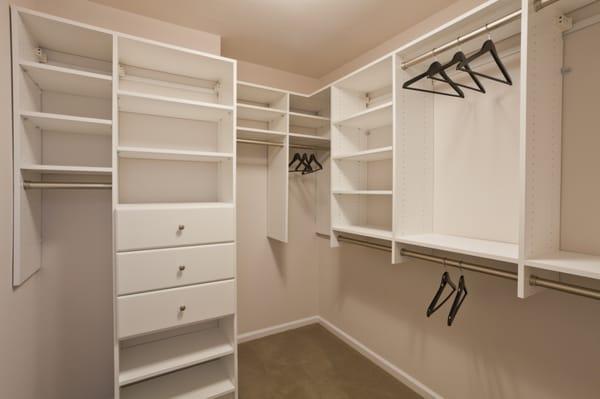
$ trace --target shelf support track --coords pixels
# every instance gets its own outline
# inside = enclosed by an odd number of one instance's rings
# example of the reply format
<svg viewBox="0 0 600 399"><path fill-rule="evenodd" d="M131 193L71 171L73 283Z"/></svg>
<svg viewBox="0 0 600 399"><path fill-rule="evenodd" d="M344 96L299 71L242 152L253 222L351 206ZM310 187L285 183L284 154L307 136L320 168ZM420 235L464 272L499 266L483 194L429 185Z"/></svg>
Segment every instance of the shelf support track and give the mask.
<svg viewBox="0 0 600 399"><path fill-rule="evenodd" d="M503 270L487 266L480 265L422 253L402 248L401 255L430 262L453 267L489 275L510 280L518 281L518 273ZM530 286L536 286L593 299L600 300L600 290L593 289L575 285L546 279L531 274L529 281ZM358 239L342 235L338 235L338 241L384 251L391 252L391 246ZM318 237L329 238L328 235L318 233Z"/></svg>

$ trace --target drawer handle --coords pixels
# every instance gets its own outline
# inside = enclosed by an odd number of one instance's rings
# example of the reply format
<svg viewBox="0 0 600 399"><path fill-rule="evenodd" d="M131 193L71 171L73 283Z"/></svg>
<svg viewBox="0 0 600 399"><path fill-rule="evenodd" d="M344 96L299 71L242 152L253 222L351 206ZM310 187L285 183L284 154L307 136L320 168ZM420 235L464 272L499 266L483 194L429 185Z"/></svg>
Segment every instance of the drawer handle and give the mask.
<svg viewBox="0 0 600 399"><path fill-rule="evenodd" d="M187 268L186 267L185 265L180 265L178 269L180 270L178 271L183 271Z"/></svg>
<svg viewBox="0 0 600 399"><path fill-rule="evenodd" d="M186 310L186 306L184 305L180 305L179 307L179 311L182 312Z"/></svg>
<svg viewBox="0 0 600 399"><path fill-rule="evenodd" d="M181 224L178 226L178 230L181 231L183 231L185 229L185 225Z"/></svg>

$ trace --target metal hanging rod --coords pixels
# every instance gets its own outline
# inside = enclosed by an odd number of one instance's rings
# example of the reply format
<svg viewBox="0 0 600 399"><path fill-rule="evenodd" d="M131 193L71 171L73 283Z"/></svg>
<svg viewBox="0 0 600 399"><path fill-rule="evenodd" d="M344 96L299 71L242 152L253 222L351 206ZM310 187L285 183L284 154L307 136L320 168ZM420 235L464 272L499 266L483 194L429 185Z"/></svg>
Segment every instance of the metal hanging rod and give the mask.
<svg viewBox="0 0 600 399"><path fill-rule="evenodd" d="M521 10L517 10L496 20L455 39L429 51L401 64L401 69L406 69L425 60L433 57L450 49L458 46L464 43L482 35L492 30L510 23L520 18L521 14Z"/></svg>
<svg viewBox="0 0 600 399"><path fill-rule="evenodd" d="M259 140L243 139L237 139L236 141L239 143L259 145L275 146L282 147L284 146L284 143ZM294 144L289 144L289 148L305 149L309 150L322 151L329 151L329 148L325 147Z"/></svg>
<svg viewBox="0 0 600 399"><path fill-rule="evenodd" d="M517 273L486 266L451 259L422 253L402 248L401 255L443 265L450 266L506 279L517 281L519 277ZM529 284L532 286L542 287L592 299L600 300L600 290L596 290L571 284L564 283L546 279L534 275L530 275ZM385 245L340 235L336 238L341 242L345 242L365 247L384 251L391 252L391 246ZM317 233L319 237L329 238L329 235Z"/></svg>
<svg viewBox="0 0 600 399"><path fill-rule="evenodd" d="M74 183L52 182L23 182L23 189L112 189L112 183Z"/></svg>

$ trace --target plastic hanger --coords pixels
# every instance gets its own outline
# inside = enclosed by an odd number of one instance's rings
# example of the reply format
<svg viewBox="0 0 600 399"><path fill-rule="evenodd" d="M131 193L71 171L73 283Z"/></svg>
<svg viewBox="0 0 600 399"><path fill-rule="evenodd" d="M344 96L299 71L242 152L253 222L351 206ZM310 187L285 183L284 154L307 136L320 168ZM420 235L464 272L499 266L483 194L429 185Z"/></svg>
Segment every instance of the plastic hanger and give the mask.
<svg viewBox="0 0 600 399"><path fill-rule="evenodd" d="M448 317L448 323L447 321L448 327L452 325L457 313L465 299L468 293L465 284L464 276L461 274L458 285L458 289L451 308Z"/></svg>
<svg viewBox="0 0 600 399"><path fill-rule="evenodd" d="M442 275L440 285L430 304L427 309L426 315L429 317L443 305L447 302L449 298L453 295L456 290L456 286L451 280L449 273L446 270ZM447 285L451 287L452 291L438 304L440 298L442 293Z"/></svg>
<svg viewBox="0 0 600 399"><path fill-rule="evenodd" d="M323 169L323 167L319 162L316 157L315 154L311 154L309 158L308 163L311 169L310 171L303 171L302 174L306 174L313 173L319 171ZM316 163L317 167L318 168L314 169L310 166L313 162Z"/></svg>
<svg viewBox="0 0 600 399"><path fill-rule="evenodd" d="M470 69L469 65L465 65L462 71L467 73L471 78L474 83L475 83L476 87L458 83L455 82L456 85L460 87L482 93L487 93L484 87L479 80L476 74ZM441 67L444 71L455 65L461 66L466 59L465 55L462 51L458 51L453 57L451 61ZM444 80L433 75L430 79L438 81L445 82Z"/></svg>
<svg viewBox="0 0 600 399"><path fill-rule="evenodd" d="M466 72L470 71L472 74L501 83L509 85L513 85L510 75L506 69L499 56L494 43L491 39L487 39L483 44L481 49L468 57L458 65L457 69ZM504 78L504 80L472 70L469 65L473 61L477 59L486 53L490 53Z"/></svg>
<svg viewBox="0 0 600 399"><path fill-rule="evenodd" d="M403 84L403 88L405 89L429 93L444 95L454 97L464 98L464 93L460 88L447 74L444 70L442 65L437 61L436 61L430 65L427 71L407 81ZM425 78L428 78L447 83L454 92L452 93L441 92L433 90L412 87L410 86ZM437 75L442 76L438 79Z"/></svg>
<svg viewBox="0 0 600 399"><path fill-rule="evenodd" d="M299 153L295 153L292 159L289 163L288 167L290 172L294 172L296 170L292 170L292 165L297 161L302 162L301 157Z"/></svg>
<svg viewBox="0 0 600 399"><path fill-rule="evenodd" d="M296 167L293 171L294 172L301 172L304 174L308 171L312 171L312 169L308 161L308 155L304 152L301 157L299 154L299 161L300 161ZM303 166L304 166L304 170L299 169Z"/></svg>

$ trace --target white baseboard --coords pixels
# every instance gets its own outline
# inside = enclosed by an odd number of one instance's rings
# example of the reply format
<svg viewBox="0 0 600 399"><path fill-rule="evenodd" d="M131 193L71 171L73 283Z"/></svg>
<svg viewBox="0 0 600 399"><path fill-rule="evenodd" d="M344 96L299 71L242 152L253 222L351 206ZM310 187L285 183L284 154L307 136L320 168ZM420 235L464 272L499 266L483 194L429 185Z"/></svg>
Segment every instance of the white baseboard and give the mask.
<svg viewBox="0 0 600 399"><path fill-rule="evenodd" d="M330 332L377 365L404 384L406 385L422 396L427 399L443 399L443 397L429 388L425 385L387 360L339 328L323 318L319 317L319 323Z"/></svg>
<svg viewBox="0 0 600 399"><path fill-rule="evenodd" d="M302 319L296 320L286 323L266 328L245 333L238 335L237 339L238 343L242 343L254 340L275 334L298 328L309 325L319 323L320 318L317 316L313 316Z"/></svg>

